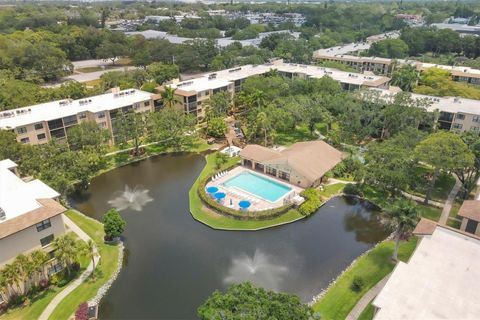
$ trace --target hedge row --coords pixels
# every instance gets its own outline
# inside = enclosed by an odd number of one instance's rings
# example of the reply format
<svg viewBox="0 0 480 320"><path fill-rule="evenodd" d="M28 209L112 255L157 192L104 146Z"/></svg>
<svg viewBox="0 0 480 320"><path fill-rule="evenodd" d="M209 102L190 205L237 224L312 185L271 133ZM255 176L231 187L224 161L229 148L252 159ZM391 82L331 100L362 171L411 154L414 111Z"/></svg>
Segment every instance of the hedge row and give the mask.
<svg viewBox="0 0 480 320"><path fill-rule="evenodd" d="M203 180L199 183L198 190L199 197L206 206L218 213L239 220L267 220L275 218L285 213L290 209L293 208L294 204L290 203L280 207L268 210L256 211L243 211L229 208L219 203L207 194L206 190L206 185L211 178L208 178Z"/></svg>
<svg viewBox="0 0 480 320"><path fill-rule="evenodd" d="M318 210L322 204L322 202L320 199L320 195L318 190L314 188L309 188L304 190L301 194L306 200L302 203L298 209L298 210L302 215L307 216L311 215L312 214Z"/></svg>

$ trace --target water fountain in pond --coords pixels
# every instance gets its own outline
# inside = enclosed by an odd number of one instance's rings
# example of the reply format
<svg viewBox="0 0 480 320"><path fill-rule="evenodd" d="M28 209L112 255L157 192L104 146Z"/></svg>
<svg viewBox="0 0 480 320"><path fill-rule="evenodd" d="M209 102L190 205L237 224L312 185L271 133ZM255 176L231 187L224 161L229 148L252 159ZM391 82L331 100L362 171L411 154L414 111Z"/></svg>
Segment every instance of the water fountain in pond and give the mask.
<svg viewBox="0 0 480 320"><path fill-rule="evenodd" d="M117 197L107 202L115 208L120 211L122 210L129 209L136 211L141 211L143 207L149 202L154 200L148 195L149 191L148 189L143 189L138 186L132 189L127 185L125 185L125 190L119 193Z"/></svg>
<svg viewBox="0 0 480 320"><path fill-rule="evenodd" d="M267 289L278 291L283 280L283 276L288 273L288 267L279 265L272 262L269 256L257 249L252 257L245 254L239 257L233 259L228 274L224 279L224 283L228 284L246 282L248 281Z"/></svg>

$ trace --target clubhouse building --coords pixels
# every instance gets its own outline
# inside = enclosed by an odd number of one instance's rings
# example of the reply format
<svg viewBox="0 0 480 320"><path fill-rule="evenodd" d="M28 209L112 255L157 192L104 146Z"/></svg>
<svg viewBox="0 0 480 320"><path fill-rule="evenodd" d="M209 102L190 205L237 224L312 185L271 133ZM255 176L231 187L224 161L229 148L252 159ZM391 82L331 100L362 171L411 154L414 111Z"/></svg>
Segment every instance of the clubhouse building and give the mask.
<svg viewBox="0 0 480 320"><path fill-rule="evenodd" d="M298 142L282 150L275 150L258 145L248 145L240 151L241 162L244 167L285 181L293 185L303 188L319 186L322 181L324 174L332 169L343 160L344 156L341 152L323 141L316 141Z"/></svg>

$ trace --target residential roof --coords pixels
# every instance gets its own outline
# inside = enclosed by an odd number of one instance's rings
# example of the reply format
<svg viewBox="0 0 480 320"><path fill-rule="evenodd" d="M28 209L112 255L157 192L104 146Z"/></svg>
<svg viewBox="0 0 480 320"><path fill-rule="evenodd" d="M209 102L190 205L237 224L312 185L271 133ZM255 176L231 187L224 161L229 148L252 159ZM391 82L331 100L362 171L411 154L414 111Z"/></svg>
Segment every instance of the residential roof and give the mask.
<svg viewBox="0 0 480 320"><path fill-rule="evenodd" d="M5 221L0 223L0 239L4 238L27 228L36 224L44 220L51 218L60 214L67 210L61 204L56 201L52 199L46 199L36 199L40 206L33 210L21 215Z"/></svg>
<svg viewBox="0 0 480 320"><path fill-rule="evenodd" d="M415 250L408 263L399 262L393 272L385 286L374 300L373 305L379 309L376 313L374 320L395 319L406 319L410 320L421 319L480 319L480 306L478 302L480 298L480 270L478 266L480 262L480 239L438 225L430 236L423 237Z"/></svg>
<svg viewBox="0 0 480 320"><path fill-rule="evenodd" d="M0 129L9 129L34 123L43 121L47 121L73 115L82 112L97 112L116 109L151 99L152 93L147 92L135 89L129 89L113 93L110 93L74 100L67 99L54 101L0 112Z"/></svg>
<svg viewBox="0 0 480 320"><path fill-rule="evenodd" d="M296 143L282 151L278 151L257 145L248 145L240 152L240 156L247 159L257 161L266 164L285 164L301 174L306 178L312 181L319 179L336 165L341 162L344 156L341 152L323 141L318 140L316 141L309 141Z"/></svg>
<svg viewBox="0 0 480 320"><path fill-rule="evenodd" d="M414 99L424 99L430 102L430 106L426 109L431 112L436 110L445 112L456 113L460 113L473 114L475 115L480 114L480 100L469 99L465 98L455 97L441 97L426 95L411 93L407 93ZM391 89L385 89L371 88L371 90L381 93L380 94L385 100L393 99L398 92Z"/></svg>
<svg viewBox="0 0 480 320"><path fill-rule="evenodd" d="M11 160L7 159L0 161L0 205L6 216L6 220L0 220L0 226L8 220L16 217L41 207L41 206L36 199L55 198L60 194L39 180L34 180L27 182L24 181L9 169L13 168Z"/></svg>
<svg viewBox="0 0 480 320"><path fill-rule="evenodd" d="M301 74L311 78L320 78L328 76L337 81L361 86L377 87L389 82L390 78L382 76L370 75L366 75L359 73L346 72L331 68L327 68L311 65L296 64L284 62L280 59L273 62L259 65L248 65L204 74L199 77L179 82L174 82L165 85L176 89L178 94L187 96L199 92L225 86L237 80L245 79L252 76L265 74L273 69L286 73Z"/></svg>
<svg viewBox="0 0 480 320"><path fill-rule="evenodd" d="M437 223L428 219L422 218L421 219L413 231L413 234L418 236L431 235L437 227Z"/></svg>
<svg viewBox="0 0 480 320"><path fill-rule="evenodd" d="M480 222L480 201L478 200L465 200L460 208L458 212L458 216L459 216L472 220Z"/></svg>

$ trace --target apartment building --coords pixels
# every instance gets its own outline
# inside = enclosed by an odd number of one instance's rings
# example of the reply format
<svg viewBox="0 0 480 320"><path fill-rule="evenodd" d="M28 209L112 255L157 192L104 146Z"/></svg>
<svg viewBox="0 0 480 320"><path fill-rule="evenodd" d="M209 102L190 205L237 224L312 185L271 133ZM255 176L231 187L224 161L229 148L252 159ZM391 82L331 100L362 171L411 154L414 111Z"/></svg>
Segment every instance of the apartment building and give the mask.
<svg viewBox="0 0 480 320"><path fill-rule="evenodd" d="M425 63L413 60L396 59L392 59L376 57L368 57L356 56L345 54L336 54L327 50L323 49L321 52L317 52L314 56L316 60L342 63L355 69L360 72L370 71L382 75L391 75L395 68L406 64L414 66L419 73L430 68L437 68L449 71L452 76L452 80L469 84L480 85L480 70L468 67L443 65L429 63Z"/></svg>
<svg viewBox="0 0 480 320"><path fill-rule="evenodd" d="M480 133L480 100L476 100L457 97L440 97L417 94L410 94L413 99L423 100L429 102L429 105L427 111L432 112L436 111L439 113L438 124L439 128L456 132L471 131ZM399 91L387 90L371 89L378 92L379 92L381 96L387 100L393 98Z"/></svg>
<svg viewBox="0 0 480 320"><path fill-rule="evenodd" d="M17 141L27 144L43 144L53 139L64 141L68 135L68 129L84 121L94 121L102 128L109 130L113 141L115 134L114 124L116 117L122 113L132 110L135 112L153 112L158 105L159 96L151 93L135 89L122 90L122 91L114 89L109 93L76 100L66 99L0 112L0 129L7 130L11 130L17 134Z"/></svg>
<svg viewBox="0 0 480 320"><path fill-rule="evenodd" d="M302 79L319 78L328 76L340 83L343 89L351 91L361 88L388 88L390 79L384 76L367 75L356 73L345 72L340 70L309 65L285 63L281 60L277 60L273 62L260 65L247 65L206 74L200 77L184 81L175 80L163 86L158 87L157 90L162 92L165 86L175 89L175 94L178 106L183 108L187 113L196 115L199 121L203 120L205 113L205 101L212 95L218 92L225 91L229 92L232 97L241 90L241 86L249 77L265 74L272 70L276 70L279 74L289 78L298 78Z"/></svg>
<svg viewBox="0 0 480 320"><path fill-rule="evenodd" d="M51 244L53 240L66 232L62 216L66 209L57 201L60 194L39 180L24 181L19 175L16 164L10 159L0 161L0 269L6 264L11 262L18 254L30 252L37 249L43 249L52 259L45 265L49 275L61 269L61 266L56 264Z"/></svg>

